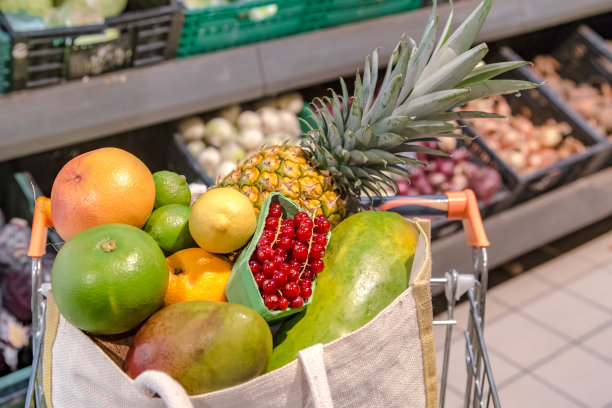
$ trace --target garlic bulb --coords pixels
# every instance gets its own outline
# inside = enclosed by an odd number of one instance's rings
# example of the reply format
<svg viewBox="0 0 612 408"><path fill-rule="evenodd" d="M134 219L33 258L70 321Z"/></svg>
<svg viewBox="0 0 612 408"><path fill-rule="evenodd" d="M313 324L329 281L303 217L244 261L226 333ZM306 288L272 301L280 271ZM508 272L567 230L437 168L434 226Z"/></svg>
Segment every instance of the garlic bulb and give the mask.
<svg viewBox="0 0 612 408"><path fill-rule="evenodd" d="M262 123L264 134L269 135L281 129L281 124L279 116L275 108L265 107L258 110Z"/></svg>
<svg viewBox="0 0 612 408"><path fill-rule="evenodd" d="M290 135L294 138L297 138L302 134L299 121L296 115L292 112L288 110L278 110L278 115L280 122L280 126L281 130Z"/></svg>
<svg viewBox="0 0 612 408"><path fill-rule="evenodd" d="M277 101L277 105L279 109L285 109L297 115L302 111L304 102L303 98L301 94L297 92L294 92L286 94L280 96Z"/></svg>
<svg viewBox="0 0 612 408"><path fill-rule="evenodd" d="M225 143L230 140L235 138L235 132L234 127L231 122L224 118L218 117L209 121L206 125L206 130L205 139L208 144L218 147L221 147Z"/></svg>
<svg viewBox="0 0 612 408"><path fill-rule="evenodd" d="M199 117L190 117L180 121L178 124L178 131L183 135L184 139L188 142L200 140L204 137L205 133L205 124L203 120Z"/></svg>
<svg viewBox="0 0 612 408"><path fill-rule="evenodd" d="M239 134L238 141L247 151L251 151L256 149L260 147L264 142L264 137L263 132L259 129L254 128L250 129L245 129Z"/></svg>
<svg viewBox="0 0 612 408"><path fill-rule="evenodd" d="M198 157L200 153L204 150L206 146L202 140L194 140L196 141L192 141L187 144L187 148L191 154L195 157Z"/></svg>
<svg viewBox="0 0 612 408"><path fill-rule="evenodd" d="M239 104L235 104L224 108L219 112L219 116L224 118L233 123L236 123L240 114L241 114L242 110L241 106Z"/></svg>
<svg viewBox="0 0 612 408"><path fill-rule="evenodd" d="M242 147L235 142L229 142L221 147L221 156L224 161L230 161L236 163L244 159L246 153Z"/></svg>
<svg viewBox="0 0 612 408"><path fill-rule="evenodd" d="M256 129L260 130L262 126L262 121L259 115L252 111L244 111L238 116L237 121L238 128L243 131L249 129Z"/></svg>
<svg viewBox="0 0 612 408"><path fill-rule="evenodd" d="M219 150L213 147L208 147L201 152L198 157L198 162L207 173L211 175L215 175L216 169L222 161L221 152L220 154Z"/></svg>

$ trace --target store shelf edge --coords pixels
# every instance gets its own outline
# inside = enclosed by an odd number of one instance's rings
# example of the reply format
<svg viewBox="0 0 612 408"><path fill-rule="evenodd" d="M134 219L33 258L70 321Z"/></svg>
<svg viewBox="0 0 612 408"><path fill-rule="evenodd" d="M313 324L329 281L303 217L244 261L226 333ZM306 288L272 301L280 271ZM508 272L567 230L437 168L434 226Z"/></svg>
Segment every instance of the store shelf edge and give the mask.
<svg viewBox="0 0 612 408"><path fill-rule="evenodd" d="M280 92L334 79L341 75L352 75L362 65L364 57L376 47L383 46L380 60L384 62L403 32L418 40L431 8L424 8L415 11L204 55L183 60L166 62L150 67L120 71L83 81L73 82L54 87L13 93L0 98L0 161L163 122ZM556 0L497 0L477 40L490 41L571 21L612 10L612 3L608 0L584 0L580 2L560 2ZM454 5L455 27L466 18L481 0L465 0ZM445 19L450 10L447 3L437 7L441 19Z"/></svg>

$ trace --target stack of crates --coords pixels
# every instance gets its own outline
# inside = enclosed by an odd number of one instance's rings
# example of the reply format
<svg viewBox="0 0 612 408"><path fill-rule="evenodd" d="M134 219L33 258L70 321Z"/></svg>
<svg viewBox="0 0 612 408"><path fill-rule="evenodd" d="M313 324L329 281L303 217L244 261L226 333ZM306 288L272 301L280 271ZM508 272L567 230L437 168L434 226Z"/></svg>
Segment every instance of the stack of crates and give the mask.
<svg viewBox="0 0 612 408"><path fill-rule="evenodd" d="M9 35L0 29L0 95L10 92L10 88L11 52L11 44Z"/></svg>

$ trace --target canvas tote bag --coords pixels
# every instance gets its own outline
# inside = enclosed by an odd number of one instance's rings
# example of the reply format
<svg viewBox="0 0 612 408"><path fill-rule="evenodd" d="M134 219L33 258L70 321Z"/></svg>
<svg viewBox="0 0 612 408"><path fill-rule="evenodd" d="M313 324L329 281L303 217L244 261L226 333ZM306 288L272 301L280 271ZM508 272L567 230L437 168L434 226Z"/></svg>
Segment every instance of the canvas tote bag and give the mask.
<svg viewBox="0 0 612 408"><path fill-rule="evenodd" d="M60 314L50 292L48 300L43 360L43 387L47 406L58 408L108 407L113 408L159 407L178 408L312 407L316 408L363 407L437 407L437 385L431 295L429 281L431 273L430 242L429 238L430 226L428 221L415 220L420 236L411 274L412 285L369 323L356 331L325 345L316 345L300 352L298 359L276 370L234 387L197 396L188 396L179 384L161 372L147 371L133 381L121 369L131 338L119 337L93 338L69 324Z"/></svg>

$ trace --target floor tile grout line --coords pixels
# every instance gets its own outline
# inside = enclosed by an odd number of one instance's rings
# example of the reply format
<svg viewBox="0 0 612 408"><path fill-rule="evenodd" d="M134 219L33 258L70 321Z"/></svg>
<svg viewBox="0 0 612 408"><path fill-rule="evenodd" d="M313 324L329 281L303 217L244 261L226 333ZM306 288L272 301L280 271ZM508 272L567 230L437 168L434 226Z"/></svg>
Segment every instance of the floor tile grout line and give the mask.
<svg viewBox="0 0 612 408"><path fill-rule="evenodd" d="M498 385L498 392L502 390L521 378L528 377L533 380L537 381L543 386L575 404L578 406L585 408L590 408L589 405L585 405L585 403L570 394L567 393L563 390L558 388L553 384L549 383L533 372L526 370L522 372L518 372Z"/></svg>
<svg viewBox="0 0 612 408"><path fill-rule="evenodd" d="M509 358L507 358L503 352L493 346L487 345L494 355L515 368L519 369L520 372L503 381L502 384L507 382L519 374L531 374L535 370L573 348L579 348L583 351L595 357L599 358L599 355L582 343L582 340L575 340L569 339L566 343L550 354L543 358L526 366L519 365ZM602 328L606 328L612 324L612 319L590 331L591 336L596 331L601 331ZM611 363L607 358L605 363ZM586 336L587 334L581 337L581 338Z"/></svg>
<svg viewBox="0 0 612 408"><path fill-rule="evenodd" d="M585 408L589 408L589 406L584 404L584 402L569 394L555 385L547 381L535 373L535 369L544 364L575 347L573 344L566 344L561 347L550 355L543 359L539 360L538 364L534 364L523 368L516 374L498 384L498 389L502 390L520 378L527 376L534 378L549 389L569 400ZM504 360L508 361L505 357Z"/></svg>

